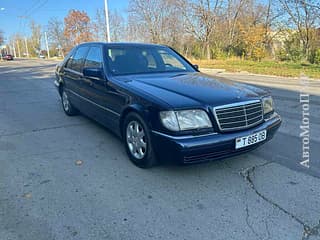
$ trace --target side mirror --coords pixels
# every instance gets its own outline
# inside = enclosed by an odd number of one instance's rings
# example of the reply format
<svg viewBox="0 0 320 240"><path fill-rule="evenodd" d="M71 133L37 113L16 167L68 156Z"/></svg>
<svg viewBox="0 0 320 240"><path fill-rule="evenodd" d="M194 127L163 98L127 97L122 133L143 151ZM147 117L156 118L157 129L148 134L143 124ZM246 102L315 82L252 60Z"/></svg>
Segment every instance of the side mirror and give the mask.
<svg viewBox="0 0 320 240"><path fill-rule="evenodd" d="M102 68L84 68L83 71L83 75L86 77L92 78L101 79L104 77L103 70Z"/></svg>
<svg viewBox="0 0 320 240"><path fill-rule="evenodd" d="M197 70L199 70L199 66L195 64L192 66Z"/></svg>

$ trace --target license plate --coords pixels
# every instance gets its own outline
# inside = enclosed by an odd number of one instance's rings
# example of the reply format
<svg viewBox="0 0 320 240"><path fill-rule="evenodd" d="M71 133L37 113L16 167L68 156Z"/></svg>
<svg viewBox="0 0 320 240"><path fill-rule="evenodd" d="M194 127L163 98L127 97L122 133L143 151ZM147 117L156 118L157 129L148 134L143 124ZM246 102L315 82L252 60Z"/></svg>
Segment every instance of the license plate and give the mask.
<svg viewBox="0 0 320 240"><path fill-rule="evenodd" d="M237 149L252 145L265 140L267 135L267 131L265 130L258 132L250 135L238 138L236 138L236 142L235 147Z"/></svg>

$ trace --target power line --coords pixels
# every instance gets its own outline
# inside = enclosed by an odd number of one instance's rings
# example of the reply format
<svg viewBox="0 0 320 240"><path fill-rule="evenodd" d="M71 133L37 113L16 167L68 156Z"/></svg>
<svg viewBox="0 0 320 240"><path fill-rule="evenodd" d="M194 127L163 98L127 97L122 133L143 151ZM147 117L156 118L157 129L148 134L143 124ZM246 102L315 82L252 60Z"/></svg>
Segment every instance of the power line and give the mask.
<svg viewBox="0 0 320 240"><path fill-rule="evenodd" d="M45 0L42 4L40 4L37 8L33 9L34 10L30 12L29 15L30 16L36 12L38 10L44 6L49 0Z"/></svg>
<svg viewBox="0 0 320 240"><path fill-rule="evenodd" d="M37 4L41 2L41 0L36 0L38 1L34 1L34 3L30 8L26 10L25 15L25 16L29 15L28 12L31 12L33 8L35 8Z"/></svg>
<svg viewBox="0 0 320 240"><path fill-rule="evenodd" d="M33 5L25 12L25 15L19 16L17 17L21 18L20 21L19 28L19 32L21 29L21 25L25 34L25 30L27 23L27 21L24 21L22 25L22 19L30 19L31 15L35 13L38 10L44 6L48 1L49 0L44 0L42 3L42 0L36 0Z"/></svg>
<svg viewBox="0 0 320 240"><path fill-rule="evenodd" d="M36 8L39 3L41 3L41 0L36 0L38 1L34 1L32 6L24 12L25 17L26 16L30 15L30 11L31 13L33 9Z"/></svg>

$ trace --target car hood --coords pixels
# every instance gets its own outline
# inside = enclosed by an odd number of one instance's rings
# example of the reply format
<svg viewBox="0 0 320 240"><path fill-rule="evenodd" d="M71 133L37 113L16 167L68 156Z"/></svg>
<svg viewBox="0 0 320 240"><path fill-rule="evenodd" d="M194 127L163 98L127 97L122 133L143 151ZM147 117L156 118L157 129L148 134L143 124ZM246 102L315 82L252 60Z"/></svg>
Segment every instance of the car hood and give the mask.
<svg viewBox="0 0 320 240"><path fill-rule="evenodd" d="M260 97L268 94L267 92L259 88L229 80L214 77L198 72L194 73L172 73L133 75L122 76L116 77L120 80L124 81L131 86L150 95L155 96L173 107L181 108L185 108L190 106L205 105L215 106L250 100L262 98Z"/></svg>

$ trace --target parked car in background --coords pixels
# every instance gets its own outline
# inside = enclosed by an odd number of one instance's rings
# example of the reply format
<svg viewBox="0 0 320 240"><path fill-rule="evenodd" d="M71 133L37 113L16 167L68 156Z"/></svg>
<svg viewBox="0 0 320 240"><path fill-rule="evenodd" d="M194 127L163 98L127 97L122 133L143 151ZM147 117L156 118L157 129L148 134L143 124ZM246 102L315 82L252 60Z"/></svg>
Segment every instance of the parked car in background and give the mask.
<svg viewBox="0 0 320 240"><path fill-rule="evenodd" d="M3 60L9 60L7 61L11 60L15 60L14 59L13 55L9 54L7 54L3 56Z"/></svg>
<svg viewBox="0 0 320 240"><path fill-rule="evenodd" d="M63 61L56 68L56 77L55 84L61 97L63 110L68 115L74 115L81 112L101 123L122 138L129 157L133 163L140 167L146 168L164 160L187 164L201 162L236 155L253 149L271 139L281 124L281 119L274 109L272 98L269 93L261 89L240 83L216 78L202 73L182 56L171 48L159 45L130 43L85 43L74 48ZM107 154L111 149L105 149Z"/></svg>

